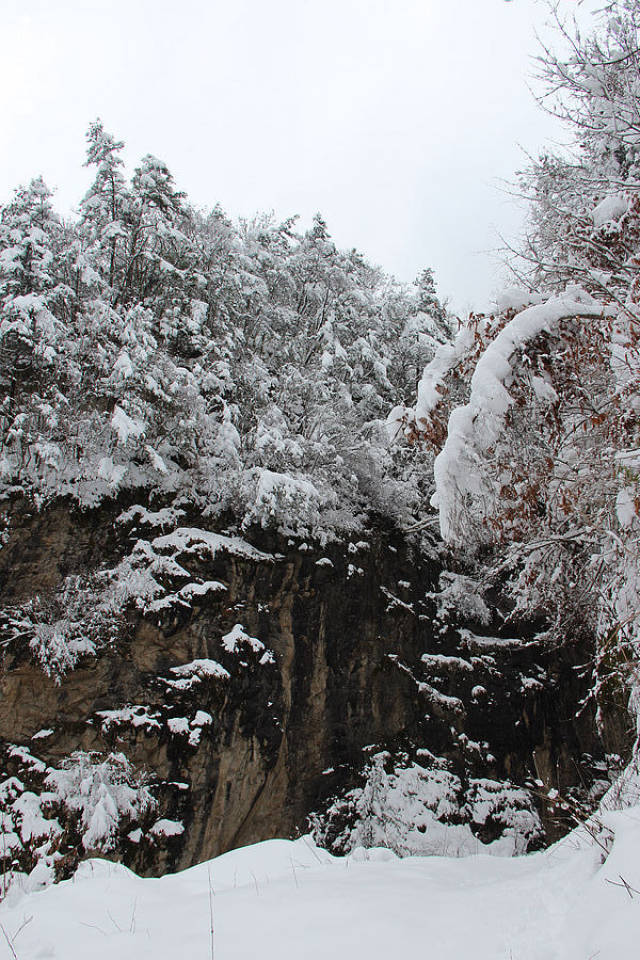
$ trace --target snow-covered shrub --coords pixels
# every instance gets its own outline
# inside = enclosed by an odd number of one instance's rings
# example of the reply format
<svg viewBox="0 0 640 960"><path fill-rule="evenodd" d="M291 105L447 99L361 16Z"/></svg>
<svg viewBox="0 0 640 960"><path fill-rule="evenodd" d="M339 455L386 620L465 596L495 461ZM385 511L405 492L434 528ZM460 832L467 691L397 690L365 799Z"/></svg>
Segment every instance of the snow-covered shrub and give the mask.
<svg viewBox="0 0 640 960"><path fill-rule="evenodd" d="M346 853L358 847L387 847L399 856L424 855L467 856L480 851L508 855L524 852L542 839L542 827L528 792L507 783L475 780L465 787L459 777L446 768L446 764L434 765L428 769L415 763L392 763L388 752L373 755L364 772L364 784L333 802L323 814L313 818L312 827L316 841L336 853ZM489 843L481 841L483 835Z"/></svg>
<svg viewBox="0 0 640 960"><path fill-rule="evenodd" d="M33 657L42 667L47 674L57 679L74 667L80 657L95 653L97 640L108 642L115 637L117 626L110 610L102 609L99 600L99 592L95 578L72 576L66 578L60 590L48 597L36 595L21 605L4 609L1 614L8 636L15 640L27 640Z"/></svg>
<svg viewBox="0 0 640 960"><path fill-rule="evenodd" d="M496 849L518 855L538 846L542 841L544 834L539 816L534 806L531 794L526 790L507 782L502 782L484 778L476 778L470 780L465 793L465 814L470 818L475 834Z"/></svg>
<svg viewBox="0 0 640 960"><path fill-rule="evenodd" d="M22 604L0 610L0 619L9 638L15 641L26 640L33 657L47 674L58 681L69 670L73 669L81 657L91 655L117 638L122 626L122 617L129 603L135 601L140 605L159 592L161 588L146 567L127 558L114 568L102 570L90 576L73 575L65 578L60 589L51 595L37 595Z"/></svg>
<svg viewBox="0 0 640 960"><path fill-rule="evenodd" d="M25 784L15 775L0 781L0 868L2 872L0 883L0 896L4 897L14 882L18 880L30 889L35 889L53 880L56 852L63 829L59 821L51 812L51 804L55 798L47 791L37 793L25 788Z"/></svg>
<svg viewBox="0 0 640 960"><path fill-rule="evenodd" d="M135 772L126 757L121 753L110 753L106 758L94 753L77 751L64 761L59 769L52 769L46 777L45 784L64 806L77 815L83 848L87 851L108 851L114 848L119 834L156 807L156 802L143 776Z"/></svg>
<svg viewBox="0 0 640 960"><path fill-rule="evenodd" d="M308 479L261 469L251 479L255 484L255 498L250 506L245 517L245 526L256 523L265 528L276 526L283 534L306 537L322 534L322 512L336 506L336 494L330 490L323 495L317 487ZM251 495L247 498L251 504Z"/></svg>

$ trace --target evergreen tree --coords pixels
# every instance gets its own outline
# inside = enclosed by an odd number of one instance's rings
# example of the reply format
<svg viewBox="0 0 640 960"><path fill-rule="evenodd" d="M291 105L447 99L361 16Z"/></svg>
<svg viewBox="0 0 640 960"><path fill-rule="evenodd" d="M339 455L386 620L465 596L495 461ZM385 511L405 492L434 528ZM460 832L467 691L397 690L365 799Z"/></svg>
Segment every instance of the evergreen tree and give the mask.
<svg viewBox="0 0 640 960"><path fill-rule="evenodd" d="M86 136L88 145L85 165L97 169L94 181L80 204L79 232L91 261L98 275L106 286L112 304L116 302L121 294L123 287L128 235L127 220L131 212L131 196L122 172L123 161L120 155L124 145L105 130L101 121L97 120L90 125Z"/></svg>
<svg viewBox="0 0 640 960"><path fill-rule="evenodd" d="M66 294L56 274L57 258L60 252L62 229L60 221L53 211L50 200L52 194L40 177L16 192L13 201L3 208L0 217L0 345L1 375L4 386L13 391L18 381L23 382L34 366L49 363L54 356L59 327L55 311L57 302Z"/></svg>

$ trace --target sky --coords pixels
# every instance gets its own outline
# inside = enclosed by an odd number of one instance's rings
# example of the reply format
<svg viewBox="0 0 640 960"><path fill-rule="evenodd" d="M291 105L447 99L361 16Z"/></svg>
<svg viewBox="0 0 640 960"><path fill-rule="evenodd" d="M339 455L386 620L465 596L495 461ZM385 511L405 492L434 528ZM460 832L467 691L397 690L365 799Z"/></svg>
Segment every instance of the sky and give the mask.
<svg viewBox="0 0 640 960"><path fill-rule="evenodd" d="M563 132L537 107L529 87L537 46L535 31L545 33L545 0L108 0L0 0L0 203L8 200L16 186L40 174L57 193L57 206L64 214L74 208L91 179L83 165L86 129L96 116L125 146L129 170L148 152L164 160L191 201L203 207L219 203L232 218L271 210L279 220L298 213L302 227L320 210L338 246L359 248L368 259L408 282L424 267L434 268L438 290L459 311L482 307L501 281L496 252L503 235L513 240L522 229L523 211L502 187L534 155L563 137ZM560 0L561 11L586 10L575 0Z"/></svg>

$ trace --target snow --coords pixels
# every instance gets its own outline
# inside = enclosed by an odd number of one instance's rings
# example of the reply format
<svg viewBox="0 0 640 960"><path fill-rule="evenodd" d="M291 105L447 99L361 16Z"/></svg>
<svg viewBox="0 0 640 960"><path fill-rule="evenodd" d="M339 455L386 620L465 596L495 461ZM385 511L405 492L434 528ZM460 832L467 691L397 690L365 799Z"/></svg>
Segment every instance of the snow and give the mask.
<svg viewBox="0 0 640 960"><path fill-rule="evenodd" d="M24 844L32 839L42 838L54 834L60 834L62 830L57 820L45 819L42 812L42 797L26 790L11 805L14 823L16 819L20 826L20 837Z"/></svg>
<svg viewBox="0 0 640 960"><path fill-rule="evenodd" d="M182 665L171 667L171 672L177 676L179 680L162 680L169 687L180 690L187 690L201 683L203 679L229 679L231 674L218 662L208 658L201 658ZM183 732L189 732L187 727Z"/></svg>
<svg viewBox="0 0 640 960"><path fill-rule="evenodd" d="M443 694L431 685L425 682L418 683L418 691L426 697L428 701L445 711L460 715L465 714L464 705L460 699L449 695Z"/></svg>
<svg viewBox="0 0 640 960"><path fill-rule="evenodd" d="M180 836L184 831L184 825L179 821L170 820L165 818L157 821L150 829L150 833L155 836L162 837Z"/></svg>
<svg viewBox="0 0 640 960"><path fill-rule="evenodd" d="M437 620L446 622L452 615L454 619L459 617L475 620L482 624L488 624L491 620L491 611L483 599L480 584L471 577L445 570L440 577L438 591L426 594L429 598L437 600Z"/></svg>
<svg viewBox="0 0 640 960"><path fill-rule="evenodd" d="M150 708L146 705L131 705L119 709L96 711L96 715L102 719L102 730L107 731L113 726L128 725L135 728L140 727L144 727L145 729L160 728L160 724L157 719L159 715L157 712L150 713Z"/></svg>
<svg viewBox="0 0 640 960"><path fill-rule="evenodd" d="M117 517L116 523L124 523L135 522L140 524L163 528L170 525L174 524L180 517L184 515L185 511L174 507L167 508L163 508L157 511L150 511L144 506L140 504L136 504L128 509Z"/></svg>
<svg viewBox="0 0 640 960"><path fill-rule="evenodd" d="M40 729L37 733L32 735L31 740L39 739L43 739L51 736L54 732L53 728Z"/></svg>
<svg viewBox="0 0 640 960"><path fill-rule="evenodd" d="M387 612L395 608L400 608L406 610L409 614L416 615L412 604L407 603L396 596L387 588L383 586L380 586L380 591L389 602L386 608ZM359 573L363 573L362 569L358 567Z"/></svg>
<svg viewBox="0 0 640 960"><path fill-rule="evenodd" d="M462 658L453 656L448 656L440 654L422 654L421 661L428 667L434 669L442 668L446 670L449 669L461 671L473 671L474 667L470 662Z"/></svg>
<svg viewBox="0 0 640 960"><path fill-rule="evenodd" d="M478 361L471 380L470 396L467 403L454 409L450 415L446 443L434 462L436 490L430 503L439 509L441 535L446 541L464 543L468 532L460 527L460 519L473 507L475 517L480 522L491 514L496 491L483 477L482 468L483 458L497 442L503 429L505 416L513 401L508 390L514 356L541 333L552 330L564 319L575 317L594 318L602 314L604 307L578 288L571 288L564 295L530 307L517 314L491 342ZM430 400L427 382L421 393L427 398L422 405L428 414ZM427 377L427 368L420 387Z"/></svg>
<svg viewBox="0 0 640 960"><path fill-rule="evenodd" d="M185 871L158 879L141 879L121 865L94 859L83 863L72 880L22 896L16 885L0 908L0 922L20 959L114 960L171 960L183 956L212 957L211 918L213 914L213 954L226 960L324 960L328 955L338 960L387 960L391 956L429 957L435 960L587 960L635 960L640 939L640 914L637 895L623 886L640 889L640 809L609 815L616 841L603 865L600 850L578 832L543 853L511 859L482 856L396 858L387 850L358 848L349 858L338 859L315 847L307 836L295 841L273 840L242 848ZM158 821L154 829L171 830L170 822Z"/></svg>
<svg viewBox="0 0 640 960"><path fill-rule="evenodd" d="M257 638L251 637L245 632L242 624L236 623L230 632L226 634L222 637L222 644L225 650L230 653L237 653L239 649L240 644L247 645L256 653L265 650L265 645Z"/></svg>
<svg viewBox="0 0 640 960"><path fill-rule="evenodd" d="M137 439L144 435L146 428L143 422L130 417L126 413L119 405L115 405L111 421L112 428L117 433L120 443L125 446L130 438Z"/></svg>
<svg viewBox="0 0 640 960"><path fill-rule="evenodd" d="M636 490L632 487L626 487L618 492L616 503L616 513L620 523L623 528L630 528L638 516L635 499Z"/></svg>
<svg viewBox="0 0 640 960"><path fill-rule="evenodd" d="M150 460L153 467L162 474L168 474L168 468L163 458L149 445L145 445L145 449L149 455Z"/></svg>
<svg viewBox="0 0 640 960"><path fill-rule="evenodd" d="M607 196L592 210L592 216L594 227L599 228L608 223L617 222L627 213L628 207L628 202L624 195L618 193Z"/></svg>
<svg viewBox="0 0 640 960"><path fill-rule="evenodd" d="M415 417L415 412L413 411L404 404L400 404L393 407L388 414L384 425L384 429L389 443L393 442L400 436L404 426L408 419Z"/></svg>
<svg viewBox="0 0 640 960"><path fill-rule="evenodd" d="M109 484L115 487L122 481L127 472L127 467L122 464L115 464L112 457L103 457L98 462L98 476Z"/></svg>
<svg viewBox="0 0 640 960"><path fill-rule="evenodd" d="M42 773L46 771L46 765L39 759L33 756L28 748L24 746L14 745L9 748L9 756L17 758L37 772Z"/></svg>
<svg viewBox="0 0 640 960"><path fill-rule="evenodd" d="M220 664L213 660L204 658L195 660L180 666L172 667L170 671L177 675L182 676L191 676L228 678L229 674Z"/></svg>
<svg viewBox="0 0 640 960"><path fill-rule="evenodd" d="M175 550L176 554L187 553L201 554L207 553L213 558L220 552L256 561L268 561L274 559L273 555L262 552L239 537L231 537L196 528L179 527L170 534L157 537L152 541L153 548L157 550Z"/></svg>
<svg viewBox="0 0 640 960"><path fill-rule="evenodd" d="M205 711L198 710L195 715L191 722L191 726L200 727L212 724L213 722L213 718L211 714Z"/></svg>
<svg viewBox="0 0 640 960"><path fill-rule="evenodd" d="M477 651L501 649L501 650L522 648L523 644L522 639L516 637L508 638L479 635L468 629L464 628L459 630L459 635L464 646L473 651Z"/></svg>
<svg viewBox="0 0 640 960"><path fill-rule="evenodd" d="M210 593L223 593L228 588L218 580L205 580L205 583L187 583L175 593L169 593L164 596L145 604L144 609L146 613L156 613L161 610L167 610L179 603L184 607L190 607L194 597L203 597Z"/></svg>
<svg viewBox="0 0 640 960"><path fill-rule="evenodd" d="M178 592L179 596L191 599L194 597L203 596L210 592L226 592L227 586L219 581L206 581L202 583L190 583L181 588Z"/></svg>
<svg viewBox="0 0 640 960"><path fill-rule="evenodd" d="M447 376L457 363L461 361L470 350L473 344L473 330L469 327L463 327L458 333L453 343L444 343L437 350L433 358L426 367L418 386L415 416L417 421L428 421L430 414L443 398L444 390L444 382Z"/></svg>
<svg viewBox="0 0 640 960"><path fill-rule="evenodd" d="M557 393L551 384L547 380L537 376L533 376L531 379L531 385L534 393L537 399L542 402L554 403L558 401L559 398Z"/></svg>
<svg viewBox="0 0 640 960"><path fill-rule="evenodd" d="M320 510L323 503L323 498L320 492L310 480L266 469L258 469L256 476L255 500L251 518L265 527L270 526L274 519L280 515L296 517L312 526L319 521ZM287 528L280 526L281 532L290 532Z"/></svg>
<svg viewBox="0 0 640 960"><path fill-rule="evenodd" d="M242 624L236 623L230 631L222 637L221 642L224 649L229 653L237 654L242 653L249 647L255 654L261 654L259 661L260 666L269 663L275 663L275 658L273 652L265 647L265 644L259 639L251 636L246 633Z"/></svg>
<svg viewBox="0 0 640 960"><path fill-rule="evenodd" d="M521 310L526 307L540 302L540 296L520 287L514 286L503 288L495 297L496 310L501 313L511 309L516 310Z"/></svg>
<svg viewBox="0 0 640 960"><path fill-rule="evenodd" d="M206 711L198 710L190 723L189 740L190 745L195 747L199 745L201 738L203 727L211 725L213 722L213 717L208 713Z"/></svg>
<svg viewBox="0 0 640 960"><path fill-rule="evenodd" d="M114 365L113 370L115 374L120 375L123 379L127 379L133 375L134 371L129 355L124 349L120 354Z"/></svg>
<svg viewBox="0 0 640 960"><path fill-rule="evenodd" d="M190 734L190 727L188 718L184 717L168 718L167 725L170 731L175 735L186 735Z"/></svg>

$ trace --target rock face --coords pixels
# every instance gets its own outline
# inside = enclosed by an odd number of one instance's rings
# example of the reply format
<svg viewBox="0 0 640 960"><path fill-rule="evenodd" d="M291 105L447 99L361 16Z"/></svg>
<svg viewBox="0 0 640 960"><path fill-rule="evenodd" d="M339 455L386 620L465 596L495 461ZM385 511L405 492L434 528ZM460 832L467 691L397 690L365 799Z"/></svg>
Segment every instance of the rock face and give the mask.
<svg viewBox="0 0 640 960"><path fill-rule="evenodd" d="M5 772L36 792L43 789L45 768L60 768L75 750L124 754L136 770L145 771L159 808L119 831L113 852L144 874L182 868L240 845L304 830L307 816L356 783L368 750L441 757L465 782L482 777L521 785L533 779L563 792L580 783L589 786L605 753L590 708L578 710L591 678L575 668L587 658L579 643L547 650L527 629L438 616L435 596L442 568L434 550L430 559L395 532L376 525L355 541L313 548L255 530L240 538L232 531L208 532L200 518L117 503L82 513L61 502L38 511L19 500L4 505L5 531L0 568L5 638L0 690L0 735L4 742ZM124 592L106 637L93 638L93 653L79 640L76 664L49 677L34 654L36 632L45 648L63 620L69 637L91 628L91 610L69 628L63 607L72 587L81 594L94 572L108 569L111 596L133 569L148 595L137 607L135 589ZM87 601L102 609L106 587L94 588ZM549 839L557 830L543 805L541 811ZM478 834L491 840L496 824L477 824ZM164 832L151 826L159 819L179 826ZM622 750L619 742L606 745L607 752Z"/></svg>

